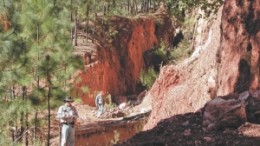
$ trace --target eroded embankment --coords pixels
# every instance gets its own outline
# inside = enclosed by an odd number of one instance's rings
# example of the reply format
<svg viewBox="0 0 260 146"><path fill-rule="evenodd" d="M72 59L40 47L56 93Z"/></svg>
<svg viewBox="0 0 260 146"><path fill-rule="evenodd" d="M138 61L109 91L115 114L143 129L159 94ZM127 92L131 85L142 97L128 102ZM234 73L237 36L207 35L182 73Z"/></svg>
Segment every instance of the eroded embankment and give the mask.
<svg viewBox="0 0 260 146"><path fill-rule="evenodd" d="M116 144L116 143L124 141L131 137L140 131L141 131L144 125L147 121L147 115L150 113L145 113L147 114L143 114L131 117L102 121L95 123L91 123L77 127L75 136L76 138L75 145L78 146L103 146Z"/></svg>

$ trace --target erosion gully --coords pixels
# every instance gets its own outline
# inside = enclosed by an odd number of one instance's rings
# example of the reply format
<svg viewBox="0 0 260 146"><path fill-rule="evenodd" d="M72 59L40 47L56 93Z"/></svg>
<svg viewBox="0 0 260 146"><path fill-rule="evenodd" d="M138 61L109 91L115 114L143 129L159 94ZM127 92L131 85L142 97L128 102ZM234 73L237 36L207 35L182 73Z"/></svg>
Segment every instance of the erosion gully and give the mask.
<svg viewBox="0 0 260 146"><path fill-rule="evenodd" d="M101 121L94 123L90 123L86 125L82 125L76 128L75 139L76 137L75 145L78 146L110 146L117 143L122 142L133 136L135 134L141 131L144 125L147 121L149 113L143 113L145 114L140 114L138 115L121 118L103 121Z"/></svg>

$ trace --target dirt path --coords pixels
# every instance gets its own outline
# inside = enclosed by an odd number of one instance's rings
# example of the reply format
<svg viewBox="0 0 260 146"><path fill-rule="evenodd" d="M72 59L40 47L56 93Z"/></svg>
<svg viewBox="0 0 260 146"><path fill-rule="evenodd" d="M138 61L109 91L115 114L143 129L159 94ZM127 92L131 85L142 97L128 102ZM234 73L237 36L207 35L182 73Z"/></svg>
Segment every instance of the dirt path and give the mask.
<svg viewBox="0 0 260 146"><path fill-rule="evenodd" d="M142 102L144 103L134 107L129 107L121 112L127 113L125 116L117 118L107 117L96 118L95 114L97 110L95 107L91 107L87 105L78 104L74 105L77 109L79 114L79 120L78 118L79 123L76 127L75 138L76 138L75 145L78 146L107 146L122 142L128 139L134 135L142 130L144 125L147 121L148 117L150 113L150 107L148 102ZM59 130L58 123L56 120L53 124L53 137L51 140L51 146L59 146ZM109 111L107 109L106 113ZM143 100L146 101L148 100Z"/></svg>

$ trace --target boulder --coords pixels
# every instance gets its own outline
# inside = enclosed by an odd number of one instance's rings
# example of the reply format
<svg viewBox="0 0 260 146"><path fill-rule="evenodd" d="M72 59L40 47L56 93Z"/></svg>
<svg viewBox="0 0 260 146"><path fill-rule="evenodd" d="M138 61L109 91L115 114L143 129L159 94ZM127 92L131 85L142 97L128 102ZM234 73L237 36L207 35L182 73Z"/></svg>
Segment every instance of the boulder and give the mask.
<svg viewBox="0 0 260 146"><path fill-rule="evenodd" d="M220 96L206 103L206 104L203 111L203 129L204 131L215 130L223 129L228 127L229 128L237 128L247 121L247 109L246 109L250 95L248 91L247 91L240 94L232 94L225 96Z"/></svg>
<svg viewBox="0 0 260 146"><path fill-rule="evenodd" d="M248 101L247 110L247 117L249 122L256 123L260 124L260 90L258 90L253 93L252 94L250 97Z"/></svg>

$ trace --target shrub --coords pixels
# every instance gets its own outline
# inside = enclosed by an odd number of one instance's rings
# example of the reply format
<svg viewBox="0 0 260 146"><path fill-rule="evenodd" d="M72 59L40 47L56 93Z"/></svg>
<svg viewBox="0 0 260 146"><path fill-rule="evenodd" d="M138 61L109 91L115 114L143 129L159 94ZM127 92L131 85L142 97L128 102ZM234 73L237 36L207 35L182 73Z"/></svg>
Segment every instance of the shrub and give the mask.
<svg viewBox="0 0 260 146"><path fill-rule="evenodd" d="M140 76L140 80L143 86L148 87L146 88L151 88L153 84L158 76L158 73L151 67L150 69L149 67L147 71L141 71Z"/></svg>
<svg viewBox="0 0 260 146"><path fill-rule="evenodd" d="M116 107L117 107L115 103L112 102L112 99L111 94L108 95L104 98L106 98L105 101L105 105L104 105L106 109L112 109Z"/></svg>

